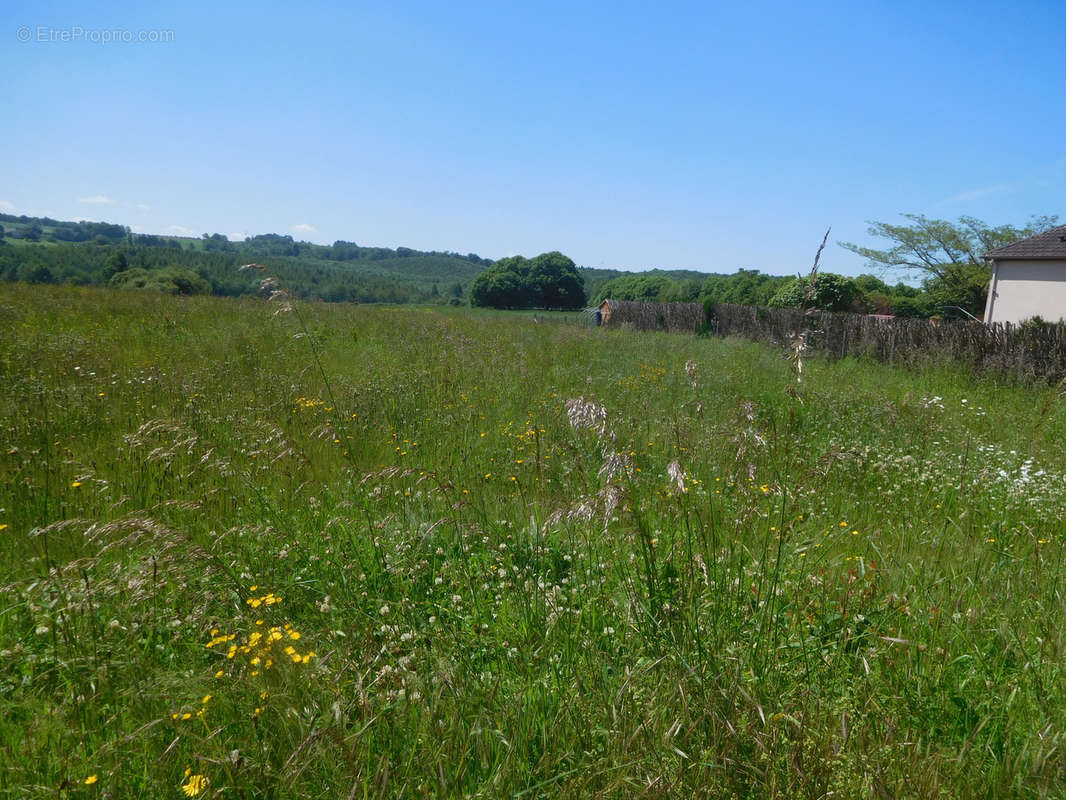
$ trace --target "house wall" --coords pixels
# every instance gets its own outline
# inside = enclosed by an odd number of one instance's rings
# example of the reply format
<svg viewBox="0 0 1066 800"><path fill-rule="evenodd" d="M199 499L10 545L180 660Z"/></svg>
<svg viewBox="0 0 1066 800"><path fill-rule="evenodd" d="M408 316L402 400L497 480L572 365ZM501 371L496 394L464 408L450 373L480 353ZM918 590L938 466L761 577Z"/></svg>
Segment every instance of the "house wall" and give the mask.
<svg viewBox="0 0 1066 800"><path fill-rule="evenodd" d="M1007 322L1016 323L1038 315L1050 323L1066 317L1066 260L1010 260L996 261L985 316L985 322Z"/></svg>

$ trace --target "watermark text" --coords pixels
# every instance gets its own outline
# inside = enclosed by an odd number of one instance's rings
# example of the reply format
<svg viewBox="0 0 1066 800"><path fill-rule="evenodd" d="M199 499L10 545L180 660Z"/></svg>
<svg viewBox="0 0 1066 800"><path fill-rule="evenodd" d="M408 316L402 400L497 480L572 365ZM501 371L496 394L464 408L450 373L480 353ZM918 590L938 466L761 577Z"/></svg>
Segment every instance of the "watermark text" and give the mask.
<svg viewBox="0 0 1066 800"><path fill-rule="evenodd" d="M171 43L175 41L175 34L173 30L158 29L150 30L146 29L132 30L121 28L91 28L78 25L66 26L35 25L31 26L24 25L17 28L16 37L19 42L28 43L73 43L108 44Z"/></svg>

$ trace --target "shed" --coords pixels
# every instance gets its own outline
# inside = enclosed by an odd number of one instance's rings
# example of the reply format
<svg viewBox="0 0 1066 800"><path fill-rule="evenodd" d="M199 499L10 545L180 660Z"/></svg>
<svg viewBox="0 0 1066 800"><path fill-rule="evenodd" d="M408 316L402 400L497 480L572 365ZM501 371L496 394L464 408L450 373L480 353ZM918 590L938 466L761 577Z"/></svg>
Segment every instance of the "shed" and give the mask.
<svg viewBox="0 0 1066 800"><path fill-rule="evenodd" d="M597 325L604 325L608 324L614 302L609 299L604 299L597 309Z"/></svg>
<svg viewBox="0 0 1066 800"><path fill-rule="evenodd" d="M1034 236L989 251L983 258L991 263L992 273L984 318L985 323L1016 323L1038 316L1052 323L1066 317L1066 224Z"/></svg>

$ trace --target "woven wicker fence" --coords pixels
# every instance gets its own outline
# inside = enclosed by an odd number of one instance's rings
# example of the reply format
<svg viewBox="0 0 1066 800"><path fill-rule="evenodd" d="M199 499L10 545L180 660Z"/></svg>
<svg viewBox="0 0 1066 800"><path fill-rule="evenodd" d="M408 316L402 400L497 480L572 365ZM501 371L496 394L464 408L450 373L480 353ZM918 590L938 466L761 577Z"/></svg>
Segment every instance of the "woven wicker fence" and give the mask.
<svg viewBox="0 0 1066 800"><path fill-rule="evenodd" d="M705 320L703 306L697 303L667 303L623 301L609 300L610 313L604 324L610 327L621 327L644 331L651 330L662 330L671 332L694 333L702 328Z"/></svg>
<svg viewBox="0 0 1066 800"><path fill-rule="evenodd" d="M832 357L867 356L886 363L917 364L955 361L971 364L976 370L1001 373L1024 379L1058 381L1066 377L1066 325L1042 325L984 324L967 321L935 321L903 318L881 319L863 315L715 304L706 307L707 330L722 336L737 335L758 340L787 344L794 334L807 331L807 345Z"/></svg>
<svg viewBox="0 0 1066 800"><path fill-rule="evenodd" d="M807 331L807 346L832 358L863 355L887 363L915 365L933 363L966 362L979 371L1000 373L1024 380L1038 379L1056 382L1066 378L1066 325L1000 324L985 325L967 321L934 321L902 318L882 319L864 315L722 304L650 303L612 301L608 325L644 330L661 330L690 333L702 330L721 336L733 335L787 346L794 335Z"/></svg>

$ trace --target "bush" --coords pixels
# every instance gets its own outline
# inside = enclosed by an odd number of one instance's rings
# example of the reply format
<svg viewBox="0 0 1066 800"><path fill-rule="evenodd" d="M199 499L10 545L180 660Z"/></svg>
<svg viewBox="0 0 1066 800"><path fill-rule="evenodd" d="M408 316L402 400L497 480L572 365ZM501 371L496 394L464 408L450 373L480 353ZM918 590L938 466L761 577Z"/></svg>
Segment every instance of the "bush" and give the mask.
<svg viewBox="0 0 1066 800"><path fill-rule="evenodd" d="M561 253L554 251L529 259L519 256L502 259L474 279L470 289L471 305L499 308L544 308L581 309L588 302L583 283L573 261Z"/></svg>
<svg viewBox="0 0 1066 800"><path fill-rule="evenodd" d="M862 296L862 292L853 279L831 273L820 273L816 276L813 296L808 299L809 279L797 278L778 291L769 302L770 307L804 307L829 311L854 311Z"/></svg>
<svg viewBox="0 0 1066 800"><path fill-rule="evenodd" d="M142 268L129 269L115 274L109 282L109 286L116 288L141 289L160 291L170 294L182 295L211 294L211 287L204 278L189 269L172 267L158 270L146 270Z"/></svg>

